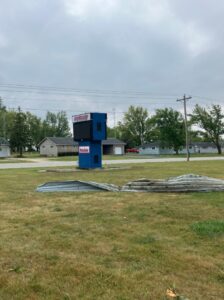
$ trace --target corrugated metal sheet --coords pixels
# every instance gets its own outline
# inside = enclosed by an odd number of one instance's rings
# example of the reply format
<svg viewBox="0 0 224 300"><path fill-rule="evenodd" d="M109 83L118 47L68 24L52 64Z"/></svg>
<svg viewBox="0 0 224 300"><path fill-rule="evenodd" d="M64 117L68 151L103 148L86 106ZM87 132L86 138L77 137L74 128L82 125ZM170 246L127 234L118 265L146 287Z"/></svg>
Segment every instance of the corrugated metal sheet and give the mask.
<svg viewBox="0 0 224 300"><path fill-rule="evenodd" d="M37 187L36 191L39 192L70 192L89 191L119 191L118 187L114 185L101 183L82 181L59 181L57 182L49 182L41 185Z"/></svg>

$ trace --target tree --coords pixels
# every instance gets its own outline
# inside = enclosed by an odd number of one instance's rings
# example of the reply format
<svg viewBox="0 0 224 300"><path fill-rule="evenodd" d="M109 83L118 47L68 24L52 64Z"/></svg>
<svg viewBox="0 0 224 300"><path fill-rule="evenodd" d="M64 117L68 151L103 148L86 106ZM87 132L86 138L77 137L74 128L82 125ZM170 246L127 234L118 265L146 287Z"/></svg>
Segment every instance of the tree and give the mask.
<svg viewBox="0 0 224 300"><path fill-rule="evenodd" d="M68 120L66 113L67 112L61 111L59 112L58 112L56 116L57 122L56 131L56 135L59 137L64 137L71 136Z"/></svg>
<svg viewBox="0 0 224 300"><path fill-rule="evenodd" d="M138 107L130 106L127 113L125 113L124 117L123 122L119 122L119 124L118 129L120 133L119 137L123 139L130 146L138 146L142 144L146 141L148 135L149 125L148 127L148 122L149 118L147 110L141 107Z"/></svg>
<svg viewBox="0 0 224 300"><path fill-rule="evenodd" d="M64 111L58 112L60 113L55 114L51 112L47 112L47 114L42 126L42 137L47 137L45 136L53 137L57 136L58 137L64 137L69 136L71 135L68 120L66 114Z"/></svg>
<svg viewBox="0 0 224 300"><path fill-rule="evenodd" d="M12 125L11 137L10 138L10 144L12 149L16 149L19 154L21 158L23 153L24 148L28 145L28 141L29 131L27 122L27 118L26 114L21 111L20 107L19 106L18 111L15 115L15 117L14 121Z"/></svg>
<svg viewBox="0 0 224 300"><path fill-rule="evenodd" d="M3 104L3 101L1 97L0 98L0 137L2 137L6 138L6 115L7 113L6 108Z"/></svg>
<svg viewBox="0 0 224 300"><path fill-rule="evenodd" d="M209 108L207 110L204 108L198 105L196 105L193 112L192 119L193 124L197 124L200 128L204 130L205 131L201 131L205 138L209 139L211 141L215 144L217 148L218 154L222 154L221 141L221 137L223 133L224 135L224 114L220 105L213 105Z"/></svg>
<svg viewBox="0 0 224 300"><path fill-rule="evenodd" d="M159 135L158 133L159 141L160 139L162 145L168 147L172 147L176 153L177 154L185 142L185 138L184 121L182 116L181 113L170 108L166 108L164 109L160 109L156 110L156 114L153 117L153 121L156 126L158 130Z"/></svg>
<svg viewBox="0 0 224 300"><path fill-rule="evenodd" d="M115 128L111 128L107 126L107 137L110 138L115 138L117 135L117 128L113 127Z"/></svg>
<svg viewBox="0 0 224 300"><path fill-rule="evenodd" d="M32 150L33 145L34 146L37 148L40 141L41 141L42 127L42 123L41 119L34 115L29 112L26 112L27 123L28 127L28 146L29 150Z"/></svg>

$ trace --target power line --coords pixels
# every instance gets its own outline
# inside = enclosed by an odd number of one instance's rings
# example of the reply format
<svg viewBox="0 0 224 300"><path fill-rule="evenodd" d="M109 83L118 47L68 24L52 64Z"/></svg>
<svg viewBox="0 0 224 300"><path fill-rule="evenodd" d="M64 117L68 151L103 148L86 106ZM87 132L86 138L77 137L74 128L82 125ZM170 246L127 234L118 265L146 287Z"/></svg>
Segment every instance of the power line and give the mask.
<svg viewBox="0 0 224 300"><path fill-rule="evenodd" d="M21 110L38 111L46 112L49 111L55 111L59 112L62 111L69 112L73 114L78 113L83 113L87 112L83 110L81 111L77 111L69 109L70 110L62 109L43 109L33 108L21 107L20 106ZM16 110L19 108L13 107L8 107L8 109L12 110ZM117 111L115 112L121 114L126 113L126 111ZM114 111L107 111L107 113L112 114L114 114Z"/></svg>
<svg viewBox="0 0 224 300"><path fill-rule="evenodd" d="M148 92L143 91L125 90L115 90L95 89L83 89L59 87L52 86L48 86L28 85L9 83L0 83L0 87L4 87L6 88L13 89L32 90L36 90L55 91L64 92L81 93L100 94L118 94L138 95L147 95L147 96L151 95L151 96L155 95L155 94ZM162 98L163 97L176 97L176 95L170 95L168 96L163 94Z"/></svg>

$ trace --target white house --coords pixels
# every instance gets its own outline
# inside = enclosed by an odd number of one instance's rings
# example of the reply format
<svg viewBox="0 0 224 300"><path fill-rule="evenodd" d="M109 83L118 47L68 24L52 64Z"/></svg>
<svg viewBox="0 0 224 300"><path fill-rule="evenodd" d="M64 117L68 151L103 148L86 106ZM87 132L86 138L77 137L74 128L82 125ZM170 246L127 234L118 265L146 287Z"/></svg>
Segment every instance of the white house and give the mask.
<svg viewBox="0 0 224 300"><path fill-rule="evenodd" d="M0 137L0 158L5 158L10 157L10 149L8 141L5 139Z"/></svg>
<svg viewBox="0 0 224 300"><path fill-rule="evenodd" d="M47 156L59 156L72 155L78 152L78 143L74 142L74 140L70 137L46 137L40 142L38 146L40 151L40 155Z"/></svg>
<svg viewBox="0 0 224 300"><path fill-rule="evenodd" d="M46 137L40 142L38 146L40 151L40 155L47 156L58 156L73 155L78 154L78 143L74 141L72 137ZM114 138L108 138L107 140L103 140L102 143L103 150L103 154L122 155L125 153L125 149L124 149L126 144L124 142Z"/></svg>
<svg viewBox="0 0 224 300"><path fill-rule="evenodd" d="M170 148L162 146L160 142L150 142L152 143L147 143L139 147L139 154L142 155L156 155L171 154L175 154L175 152L170 146ZM215 145L211 142L192 142L189 146L189 152L192 154L200 153L205 154L213 153L217 153L217 149ZM185 147L181 149L180 149L179 153L182 154L186 154L186 149ZM224 152L224 144L222 144L222 149Z"/></svg>

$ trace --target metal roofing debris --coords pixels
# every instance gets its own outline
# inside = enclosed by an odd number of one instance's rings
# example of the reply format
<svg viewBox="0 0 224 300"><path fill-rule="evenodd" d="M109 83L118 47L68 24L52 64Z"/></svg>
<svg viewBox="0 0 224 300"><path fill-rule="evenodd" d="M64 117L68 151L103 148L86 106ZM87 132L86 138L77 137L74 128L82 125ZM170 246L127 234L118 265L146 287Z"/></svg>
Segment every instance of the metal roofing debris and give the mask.
<svg viewBox="0 0 224 300"><path fill-rule="evenodd" d="M201 192L220 191L224 191L224 180L211 178L209 177L192 174L187 174L181 176L169 178L165 180L150 180L145 178L129 182L124 186L122 187L122 191L137 192Z"/></svg>
<svg viewBox="0 0 224 300"><path fill-rule="evenodd" d="M113 191L115 192L120 190L117 186L111 184L99 183L88 181L81 181L77 180L79 181L69 181L49 182L44 184L37 187L36 191L39 192L70 192L89 191Z"/></svg>
<svg viewBox="0 0 224 300"><path fill-rule="evenodd" d="M41 192L63 192L67 191L71 192L86 191L111 191L116 192L120 191L125 192L187 192L201 192L220 191L224 191L224 180L211 178L209 177L192 174L189 174L180 176L169 178L165 180L151 180L145 178L129 182L121 188L117 186L110 184L102 183L98 183L90 181L72 181L50 182L44 184L37 187L36 191Z"/></svg>

